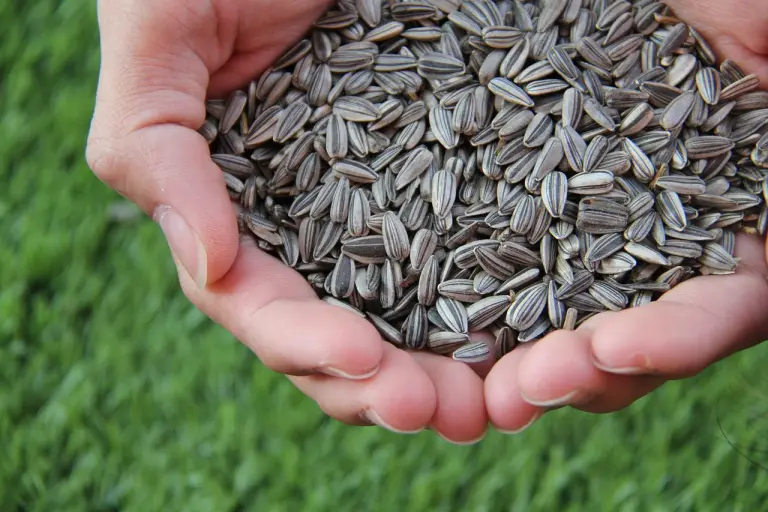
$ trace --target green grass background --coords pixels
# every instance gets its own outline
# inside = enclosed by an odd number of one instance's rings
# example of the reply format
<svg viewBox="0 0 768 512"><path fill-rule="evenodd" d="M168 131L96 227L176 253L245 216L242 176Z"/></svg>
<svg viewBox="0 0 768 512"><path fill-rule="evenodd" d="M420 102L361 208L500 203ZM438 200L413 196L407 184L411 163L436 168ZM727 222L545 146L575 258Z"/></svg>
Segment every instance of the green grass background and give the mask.
<svg viewBox="0 0 768 512"><path fill-rule="evenodd" d="M576 511L765 510L768 472L751 463L728 444L718 425L753 458L768 465L768 453L759 445L768 424L765 363L768 347L760 347L729 359L692 380L672 383L621 413L599 417L561 409L518 437L491 433L482 443L469 447L451 446L430 432L404 437L371 428L349 428L326 417L282 377L267 370L241 345L191 306L178 289L174 269L160 231L143 216L129 222L109 220L118 198L90 173L84 160L84 148L95 92L99 54L94 2L68 0L0 1L0 419L0 510L50 511L89 510L163 511L432 510L541 510Z"/></svg>

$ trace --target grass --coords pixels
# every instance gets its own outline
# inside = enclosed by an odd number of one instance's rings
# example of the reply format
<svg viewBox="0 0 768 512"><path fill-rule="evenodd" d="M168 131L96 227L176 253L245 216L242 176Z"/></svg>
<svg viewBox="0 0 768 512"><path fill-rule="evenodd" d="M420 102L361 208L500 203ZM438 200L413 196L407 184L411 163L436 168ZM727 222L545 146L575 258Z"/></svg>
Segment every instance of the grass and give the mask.
<svg viewBox="0 0 768 512"><path fill-rule="evenodd" d="M83 157L98 71L98 39L93 2L42 0L26 3L17 0L0 4L1 33L0 132L0 337L0 510L155 511L431 510L687 511L763 509L768 486L768 473L739 454L724 438L717 421L755 460L768 462L768 454L755 448L765 428L764 362L768 347L760 347L732 358L687 381L672 383L621 413L595 417L568 410L554 411L528 432L514 438L493 433L478 446L451 447L429 432L406 438L375 429L348 428L326 417L282 377L267 370L229 335L193 308L179 291L167 249L158 229L143 216L131 221L111 221L108 212L120 199L90 174Z"/></svg>

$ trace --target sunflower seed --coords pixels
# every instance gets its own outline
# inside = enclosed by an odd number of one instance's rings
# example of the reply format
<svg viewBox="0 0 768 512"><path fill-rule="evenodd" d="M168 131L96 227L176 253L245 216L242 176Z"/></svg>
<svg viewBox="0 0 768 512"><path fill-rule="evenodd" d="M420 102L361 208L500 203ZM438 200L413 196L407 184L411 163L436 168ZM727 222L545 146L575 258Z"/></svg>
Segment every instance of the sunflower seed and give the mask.
<svg viewBox="0 0 768 512"><path fill-rule="evenodd" d="M659 250L664 253L674 256L679 256L685 258L699 258L702 254L703 249L700 243L684 240L668 240L664 245L659 247Z"/></svg>
<svg viewBox="0 0 768 512"><path fill-rule="evenodd" d="M449 331L437 331L429 334L427 344L431 351L440 354L448 354L467 344L469 340L469 336L464 333L457 333Z"/></svg>
<svg viewBox="0 0 768 512"><path fill-rule="evenodd" d="M467 309L459 301L449 298L443 297L439 297L436 302L436 308L438 313L448 328L454 332L461 333L467 333L469 328Z"/></svg>
<svg viewBox="0 0 768 512"><path fill-rule="evenodd" d="M606 70L612 69L613 64L611 60L600 45L591 37L583 37L576 43L576 50L583 59L589 63Z"/></svg>
<svg viewBox="0 0 768 512"><path fill-rule="evenodd" d="M699 159L712 158L727 152L734 148L734 142L728 138L724 137L708 135L689 138L686 140L685 145L689 158L694 159Z"/></svg>
<svg viewBox="0 0 768 512"><path fill-rule="evenodd" d="M715 105L720 101L721 93L721 81L720 74L715 68L703 68L696 73L696 83L698 91L702 99L709 105Z"/></svg>
<svg viewBox="0 0 768 512"><path fill-rule="evenodd" d="M568 180L568 192L580 195L598 195L608 192L613 189L614 183L614 174L608 171L596 170L592 172L576 174Z"/></svg>
<svg viewBox="0 0 768 512"><path fill-rule="evenodd" d="M344 159L334 163L332 167L333 171L337 176L346 178L355 183L361 183L363 184L375 182L379 179L379 175L368 166L360 162Z"/></svg>
<svg viewBox="0 0 768 512"><path fill-rule="evenodd" d="M452 119L453 115L451 111L441 106L438 106L429 112L429 124L433 133L436 138L445 149L450 149L458 145L459 141L459 134L452 129Z"/></svg>
<svg viewBox="0 0 768 512"><path fill-rule="evenodd" d="M547 59L555 71L557 73L567 81L574 81L580 77L580 72L569 56L567 51L562 47L557 46L547 51Z"/></svg>
<svg viewBox="0 0 768 512"><path fill-rule="evenodd" d="M493 347L493 351L495 359L500 359L514 349L517 343L515 333L509 326L504 326L499 329L496 335Z"/></svg>
<svg viewBox="0 0 768 512"><path fill-rule="evenodd" d="M598 262L606 258L623 249L626 243L622 235L617 233L611 233L600 236L593 244L592 243L586 252L585 259L588 263L593 264Z"/></svg>
<svg viewBox="0 0 768 512"><path fill-rule="evenodd" d="M489 26L482 29L482 34L483 42L488 46L492 48L500 48L504 49L512 47L524 37L524 32L521 30L513 27L501 26Z"/></svg>
<svg viewBox="0 0 768 512"><path fill-rule="evenodd" d="M346 223L348 219L349 206L350 200L350 187L349 180L342 178L337 183L331 204L329 216L333 222Z"/></svg>
<svg viewBox="0 0 768 512"><path fill-rule="evenodd" d="M219 121L218 128L218 132L222 134L227 134L230 130L240 118L245 108L247 100L247 94L243 91L235 91L230 96L227 102L225 110Z"/></svg>
<svg viewBox="0 0 768 512"><path fill-rule="evenodd" d="M424 306L420 304L415 304L405 322L404 343L406 347L415 350L423 349L427 343L428 325L427 312Z"/></svg>
<svg viewBox="0 0 768 512"><path fill-rule="evenodd" d="M343 119L347 121L358 122L369 122L376 121L380 116L380 110L370 101L362 97L344 96L337 99L333 105L333 113L338 115Z"/></svg>
<svg viewBox="0 0 768 512"><path fill-rule="evenodd" d="M657 197L656 206L661 219L665 224L676 231L683 231L687 225L687 220L682 203L678 194L669 190L663 190Z"/></svg>
<svg viewBox="0 0 768 512"><path fill-rule="evenodd" d="M331 292L337 299L349 297L353 292L355 284L355 268L354 261L346 255L341 255L338 259L331 276Z"/></svg>
<svg viewBox="0 0 768 512"><path fill-rule="evenodd" d="M590 142L585 152L582 167L583 167L583 171L588 173L595 169L604 159L609 147L609 143L607 138L601 135L597 135ZM610 167L604 165L602 167Z"/></svg>
<svg viewBox="0 0 768 512"><path fill-rule="evenodd" d="M667 57L673 54L676 50L680 48L689 35L689 31L688 26L683 23L678 23L668 31L659 49L659 57Z"/></svg>
<svg viewBox="0 0 768 512"><path fill-rule="evenodd" d="M739 97L758 88L759 86L759 79L754 75L747 75L731 83L723 89L720 94L720 101L728 101Z"/></svg>
<svg viewBox="0 0 768 512"><path fill-rule="evenodd" d="M462 347L455 350L452 354L452 358L457 361L468 363L479 363L485 361L491 357L490 347L482 342L478 342L476 343L470 343Z"/></svg>
<svg viewBox="0 0 768 512"><path fill-rule="evenodd" d="M326 151L329 157L335 159L340 159L346 156L348 149L348 136L347 125L340 115L336 114L332 114L328 123L326 134Z"/></svg>
<svg viewBox="0 0 768 512"><path fill-rule="evenodd" d="M635 142L628 138L625 138L623 142L623 148L629 156L632 163L632 169L635 176L641 183L649 183L655 174L655 167L650 159L647 155Z"/></svg>
<svg viewBox="0 0 768 512"><path fill-rule="evenodd" d="M541 315L532 326L527 329L521 331L518 335L518 343L528 343L542 338L552 327L547 315Z"/></svg>
<svg viewBox="0 0 768 512"><path fill-rule="evenodd" d="M526 92L507 78L498 77L491 80L488 84L488 89L495 95L508 102L526 107L534 107L534 102Z"/></svg>
<svg viewBox="0 0 768 512"><path fill-rule="evenodd" d="M526 329L532 326L540 316L547 304L547 285L542 283L531 286L522 291L516 296L514 301L508 309L506 317L506 323L511 327L519 331Z"/></svg>
<svg viewBox="0 0 768 512"><path fill-rule="evenodd" d="M699 176L671 175L667 175L659 178L656 182L657 187L674 192L678 194L689 195L695 195L704 194L706 191L706 183Z"/></svg>
<svg viewBox="0 0 768 512"><path fill-rule="evenodd" d="M578 211L577 224L577 228L588 233L597 234L602 234L623 232L627 226L629 214L626 207L611 200L607 199L592 197L588 197L580 201Z"/></svg>
<svg viewBox="0 0 768 512"><path fill-rule="evenodd" d="M532 196L525 195L520 200L515 207L510 220L510 228L515 232L521 234L526 234L532 229L534 222L534 218L535 204Z"/></svg>
<svg viewBox="0 0 768 512"><path fill-rule="evenodd" d="M614 311L618 311L626 308L629 301L628 297L617 288L606 281L596 281L589 287L589 294L603 306L608 309Z"/></svg>
<svg viewBox="0 0 768 512"><path fill-rule="evenodd" d="M504 280L511 276L515 271L514 263L491 249L487 247L475 247L474 253L480 267L489 275L500 280Z"/></svg>
<svg viewBox="0 0 768 512"><path fill-rule="evenodd" d="M481 299L467 306L466 310L469 328L476 331L484 328L506 313L509 306L509 298L505 295L496 295Z"/></svg>
<svg viewBox="0 0 768 512"><path fill-rule="evenodd" d="M341 252L357 262L367 264L371 263L376 264L384 263L387 257L384 241L383 237L378 235L371 235L350 239L342 244Z"/></svg>
<svg viewBox="0 0 768 512"><path fill-rule="evenodd" d="M282 143L287 141L303 128L311 113L311 109L306 103L294 103L287 107L279 119L276 125L273 140L278 143Z"/></svg>
<svg viewBox="0 0 768 512"><path fill-rule="evenodd" d="M510 80L516 77L524 67L530 51L530 42L528 38L524 38L513 45L505 56L500 65L499 71L500 75Z"/></svg>
<svg viewBox="0 0 768 512"><path fill-rule="evenodd" d="M665 108L660 118L659 123L665 130L674 130L681 127L690 114L693 108L695 96L693 92L684 92L671 101Z"/></svg>
<svg viewBox="0 0 768 512"><path fill-rule="evenodd" d="M474 302L481 299L483 297L474 291L474 282L470 279L452 279L442 281L438 286L438 292L441 296L463 302Z"/></svg>

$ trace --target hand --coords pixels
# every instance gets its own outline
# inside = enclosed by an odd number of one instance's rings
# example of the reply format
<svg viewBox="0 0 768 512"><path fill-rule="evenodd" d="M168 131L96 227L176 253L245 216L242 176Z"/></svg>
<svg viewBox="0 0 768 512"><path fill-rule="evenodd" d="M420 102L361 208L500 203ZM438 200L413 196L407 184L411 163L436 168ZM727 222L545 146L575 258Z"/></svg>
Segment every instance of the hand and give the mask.
<svg viewBox="0 0 768 512"><path fill-rule="evenodd" d="M99 2L102 63L96 107L87 150L88 163L101 180L137 204L161 226L178 266L180 283L186 295L200 309L246 344L270 369L290 375L293 382L331 416L351 424L378 424L396 431L416 431L428 426L454 442L469 442L483 436L487 426L482 380L467 366L444 357L427 354L409 354L382 342L376 330L360 317L320 301L302 277L249 242L239 242L236 220L220 170L212 163L205 139L195 131L205 120L205 97L221 97L255 78L288 47L297 41L330 4L313 0L213 0L205 3L179 0L106 0Z"/></svg>
<svg viewBox="0 0 768 512"><path fill-rule="evenodd" d="M548 410L567 405L589 412L604 413L624 408L669 380L690 377L731 354L768 339L768 250L757 237L738 235L736 250L742 264L735 275L699 277L686 282L665 294L658 302L640 308L597 315L572 332L557 331L530 347L517 348L493 367L485 382L486 401L490 420L496 428L506 431L518 431L527 427ZM768 85L768 11L763 0L668 0L677 16L701 32L722 59L726 55L750 73L758 75L764 88Z"/></svg>

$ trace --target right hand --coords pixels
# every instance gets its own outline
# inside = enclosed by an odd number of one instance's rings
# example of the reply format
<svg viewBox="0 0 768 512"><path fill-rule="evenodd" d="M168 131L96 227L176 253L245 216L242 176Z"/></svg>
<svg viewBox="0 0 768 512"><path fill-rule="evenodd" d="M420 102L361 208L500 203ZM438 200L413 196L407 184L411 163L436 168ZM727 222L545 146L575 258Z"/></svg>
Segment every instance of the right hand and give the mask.
<svg viewBox="0 0 768 512"><path fill-rule="evenodd" d="M482 380L467 366L450 359L429 354L409 354L383 342L374 327L356 315L318 300L310 286L299 274L256 247L252 241L239 241L235 213L227 195L222 173L211 160L205 139L195 131L205 120L205 97L222 97L255 78L288 47L297 42L330 3L310 0L213 0L205 3L179 0L101 0L98 9L101 38L102 62L95 112L88 143L87 161L101 180L137 204L157 221L169 242L184 293L200 309L246 344L269 368L285 374L326 413L351 425L377 424L398 432L415 432L428 426L453 442L471 442L483 436L487 425Z"/></svg>

